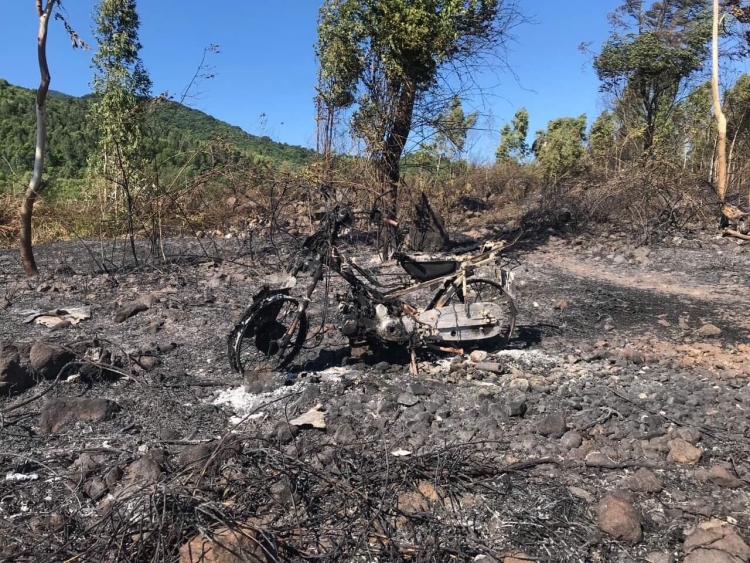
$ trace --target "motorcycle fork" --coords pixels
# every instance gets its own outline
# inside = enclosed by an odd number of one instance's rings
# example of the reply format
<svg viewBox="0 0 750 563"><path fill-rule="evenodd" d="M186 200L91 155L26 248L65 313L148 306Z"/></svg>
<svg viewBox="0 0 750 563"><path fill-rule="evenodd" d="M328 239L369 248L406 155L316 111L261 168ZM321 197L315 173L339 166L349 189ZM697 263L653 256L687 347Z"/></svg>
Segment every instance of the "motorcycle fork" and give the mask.
<svg viewBox="0 0 750 563"><path fill-rule="evenodd" d="M309 305L311 297L319 281L322 279L323 275L324 267L321 261L316 268L312 280L307 289L306 294L300 303L297 314L295 316L289 328L279 342L279 349L278 354L282 353L283 351L289 344L302 316L306 311Z"/></svg>

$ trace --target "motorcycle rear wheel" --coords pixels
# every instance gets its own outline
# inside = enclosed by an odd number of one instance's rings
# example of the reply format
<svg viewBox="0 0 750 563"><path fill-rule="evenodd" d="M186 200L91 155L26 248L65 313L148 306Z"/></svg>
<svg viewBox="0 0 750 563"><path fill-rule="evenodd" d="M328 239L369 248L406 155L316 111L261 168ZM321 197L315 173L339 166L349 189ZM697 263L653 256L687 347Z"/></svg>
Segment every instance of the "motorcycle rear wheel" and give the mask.
<svg viewBox="0 0 750 563"><path fill-rule="evenodd" d="M449 305L457 301L461 303L491 302L504 307L506 318L502 320L503 325L501 334L489 339L475 341L484 348L489 347L493 348L507 346L514 330L517 312L515 305L511 297L503 288L501 284L492 280L481 278L471 278L466 281L466 285L468 297L463 295L463 289L459 288L445 304Z"/></svg>

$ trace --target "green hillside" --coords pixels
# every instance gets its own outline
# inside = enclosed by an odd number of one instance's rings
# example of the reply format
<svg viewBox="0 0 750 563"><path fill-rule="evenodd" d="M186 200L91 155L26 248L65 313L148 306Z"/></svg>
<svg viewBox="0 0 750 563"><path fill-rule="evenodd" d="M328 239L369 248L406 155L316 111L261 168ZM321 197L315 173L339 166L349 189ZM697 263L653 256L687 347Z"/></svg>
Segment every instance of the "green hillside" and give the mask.
<svg viewBox="0 0 750 563"><path fill-rule="evenodd" d="M243 160L256 161L260 158L275 164L284 163L293 168L309 162L316 153L307 148L274 142L270 138L251 135L240 128L218 120L204 113L170 101L155 103L151 126L154 136L154 148L159 162L168 167L181 167L195 150L209 141L221 138L233 149L230 158L234 161ZM96 146L95 135L87 115L92 96L75 97L50 90L48 101L48 157L46 171L52 184L69 179L85 178L88 157ZM35 121L34 110L35 91L15 86L0 78L0 190L12 173L25 173L30 170L33 162ZM201 154L196 158L192 158L190 168L192 172L199 172L210 167L211 155Z"/></svg>

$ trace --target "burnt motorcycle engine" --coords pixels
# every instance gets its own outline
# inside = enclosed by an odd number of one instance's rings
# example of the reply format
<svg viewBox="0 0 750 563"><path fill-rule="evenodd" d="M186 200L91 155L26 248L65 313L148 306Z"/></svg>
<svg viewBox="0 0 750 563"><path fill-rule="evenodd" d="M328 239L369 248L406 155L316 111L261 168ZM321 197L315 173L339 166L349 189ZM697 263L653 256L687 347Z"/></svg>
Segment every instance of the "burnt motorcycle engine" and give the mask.
<svg viewBox="0 0 750 563"><path fill-rule="evenodd" d="M363 336L368 326L372 324L374 316L374 312L371 307L362 305L353 292L349 291L344 295L338 295L340 320L340 330L342 334L348 337L352 340L358 340Z"/></svg>
<svg viewBox="0 0 750 563"><path fill-rule="evenodd" d="M383 339L387 341L403 342L408 340L413 328L413 322L408 318L404 319L403 317L391 314L386 306L382 304L378 304L375 308L376 332Z"/></svg>

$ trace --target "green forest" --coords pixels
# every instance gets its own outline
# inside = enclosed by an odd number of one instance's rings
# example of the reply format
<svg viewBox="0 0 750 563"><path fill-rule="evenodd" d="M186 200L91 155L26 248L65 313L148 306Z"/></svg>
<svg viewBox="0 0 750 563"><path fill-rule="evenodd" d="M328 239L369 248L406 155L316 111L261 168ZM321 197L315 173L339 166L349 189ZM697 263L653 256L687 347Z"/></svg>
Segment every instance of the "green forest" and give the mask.
<svg viewBox="0 0 750 563"><path fill-rule="evenodd" d="M186 173L194 175L211 169L219 157L239 162L244 161L252 163L265 162L294 169L312 160L315 152L307 148L274 142L270 138L255 136L206 114L176 102L157 98L152 101L147 115L152 157L167 172L187 166ZM49 183L49 194L73 197L80 193L87 177L90 159L97 149L97 136L90 117L91 103L95 95L76 97L50 90L48 101L48 147L45 173ZM34 157L35 125L34 90L18 87L0 78L0 190L11 189L14 177L19 183L27 183ZM218 150L219 141L223 150Z"/></svg>

